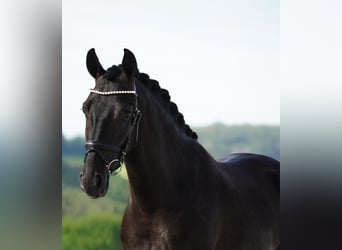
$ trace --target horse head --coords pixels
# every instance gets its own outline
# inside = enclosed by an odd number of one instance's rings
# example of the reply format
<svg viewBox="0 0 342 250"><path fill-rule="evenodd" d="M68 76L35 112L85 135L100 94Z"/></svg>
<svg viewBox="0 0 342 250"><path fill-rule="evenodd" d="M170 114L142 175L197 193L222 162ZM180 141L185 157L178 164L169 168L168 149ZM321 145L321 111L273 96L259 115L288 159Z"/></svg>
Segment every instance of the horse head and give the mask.
<svg viewBox="0 0 342 250"><path fill-rule="evenodd" d="M137 95L134 81L137 70L137 65L135 57L129 50L125 49L122 64L118 66L112 66L105 71L100 63L94 49L88 51L86 62L87 68L90 74L95 80L95 87L91 89L88 97L82 107L86 120L85 136L86 140L85 146L87 150L84 159L84 167L80 174L80 182L82 190L86 192L91 197L95 198L104 196L108 189L110 175L120 168L125 158L126 153L134 143L136 138L133 139L135 129L137 129L140 116L140 112L137 106Z"/></svg>

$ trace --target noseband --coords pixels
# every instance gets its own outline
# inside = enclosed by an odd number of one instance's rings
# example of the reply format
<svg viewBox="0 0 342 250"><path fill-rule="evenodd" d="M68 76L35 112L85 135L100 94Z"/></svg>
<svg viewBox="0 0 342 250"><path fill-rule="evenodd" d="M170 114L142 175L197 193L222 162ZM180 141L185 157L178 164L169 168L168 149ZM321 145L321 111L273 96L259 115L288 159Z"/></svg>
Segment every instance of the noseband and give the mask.
<svg viewBox="0 0 342 250"><path fill-rule="evenodd" d="M109 145L101 143L97 141L90 140L85 142L85 147L87 150L85 155L84 162L86 160L87 156L90 152L94 152L98 154L104 163L106 168L108 169L109 174L113 174L117 175L120 171L128 150L130 147L134 147L136 145L138 138L139 126L139 122L141 118L141 112L138 108L137 98L136 97L135 109L132 114L132 118L131 123L128 130L128 134L126 139L123 145L119 146L115 145ZM138 96L136 90L122 91L114 91L102 92L91 88L89 92L101 95L118 95L133 94L137 97ZM104 151L110 152L117 156L117 157L110 161L108 161L104 155ZM136 130L136 134L134 142L132 141L132 137L134 129ZM119 171L115 170L119 169Z"/></svg>

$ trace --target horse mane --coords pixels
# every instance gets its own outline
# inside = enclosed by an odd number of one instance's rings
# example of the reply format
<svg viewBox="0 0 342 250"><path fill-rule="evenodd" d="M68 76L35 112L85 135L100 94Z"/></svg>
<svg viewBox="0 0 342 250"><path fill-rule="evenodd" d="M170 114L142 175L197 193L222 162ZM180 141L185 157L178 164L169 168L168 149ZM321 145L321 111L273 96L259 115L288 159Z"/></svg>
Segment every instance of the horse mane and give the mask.
<svg viewBox="0 0 342 250"><path fill-rule="evenodd" d="M182 113L180 113L176 104L170 100L171 98L168 91L167 90L160 87L159 82L153 79L150 79L149 75L145 73L137 73L136 76L141 82L150 91L159 102L171 115L171 116L179 127L185 131L186 135L194 139L198 138L197 134L191 129L189 125L185 123L184 117Z"/></svg>
<svg viewBox="0 0 342 250"><path fill-rule="evenodd" d="M135 76L139 79L144 86L150 91L159 102L171 115L171 116L179 127L185 131L186 135L194 139L198 138L197 134L191 129L189 125L185 123L184 117L182 113L180 113L177 106L174 102L170 101L171 98L167 90L160 87L159 82L155 80L150 78L148 74L144 73L137 72ZM120 76L122 72L121 65L116 66L114 65L108 69L104 75L104 77L109 80L115 80L119 76Z"/></svg>

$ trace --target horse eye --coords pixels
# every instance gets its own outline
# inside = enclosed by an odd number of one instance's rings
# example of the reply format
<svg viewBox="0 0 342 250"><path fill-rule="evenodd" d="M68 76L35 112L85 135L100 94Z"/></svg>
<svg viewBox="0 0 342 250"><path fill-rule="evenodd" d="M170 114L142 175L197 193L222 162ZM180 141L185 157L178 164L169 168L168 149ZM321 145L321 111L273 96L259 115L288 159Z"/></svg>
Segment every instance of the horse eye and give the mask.
<svg viewBox="0 0 342 250"><path fill-rule="evenodd" d="M131 112L128 110L123 110L122 118L125 122L126 121L130 120L131 116Z"/></svg>
<svg viewBox="0 0 342 250"><path fill-rule="evenodd" d="M123 114L123 117L122 117L124 121L126 121L130 120L130 115L127 113Z"/></svg>

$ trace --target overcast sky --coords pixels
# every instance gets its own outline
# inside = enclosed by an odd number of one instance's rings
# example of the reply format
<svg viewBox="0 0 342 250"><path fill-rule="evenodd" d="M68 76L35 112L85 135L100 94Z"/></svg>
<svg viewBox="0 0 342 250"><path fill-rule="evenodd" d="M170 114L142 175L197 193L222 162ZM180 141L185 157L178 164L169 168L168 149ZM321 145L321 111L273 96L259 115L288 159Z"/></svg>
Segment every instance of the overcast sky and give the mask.
<svg viewBox="0 0 342 250"><path fill-rule="evenodd" d="M86 53L91 48L95 48L100 61L105 68L121 63L124 48L128 48L135 54L140 71L149 74L151 78L158 80L161 86L169 91L172 99L184 115L186 122L193 126L208 125L215 122L222 122L226 124L268 124L272 125L280 123L279 49L279 0L256 0L186 1L175 0L166 2L154 0L134 1L123 1L103 0L99 1L81 0L63 1L63 88L62 93L63 109L63 134L68 137L83 135L85 124L83 114L80 110L82 103L87 97L89 88L94 87L94 79L88 74L85 63Z"/></svg>

